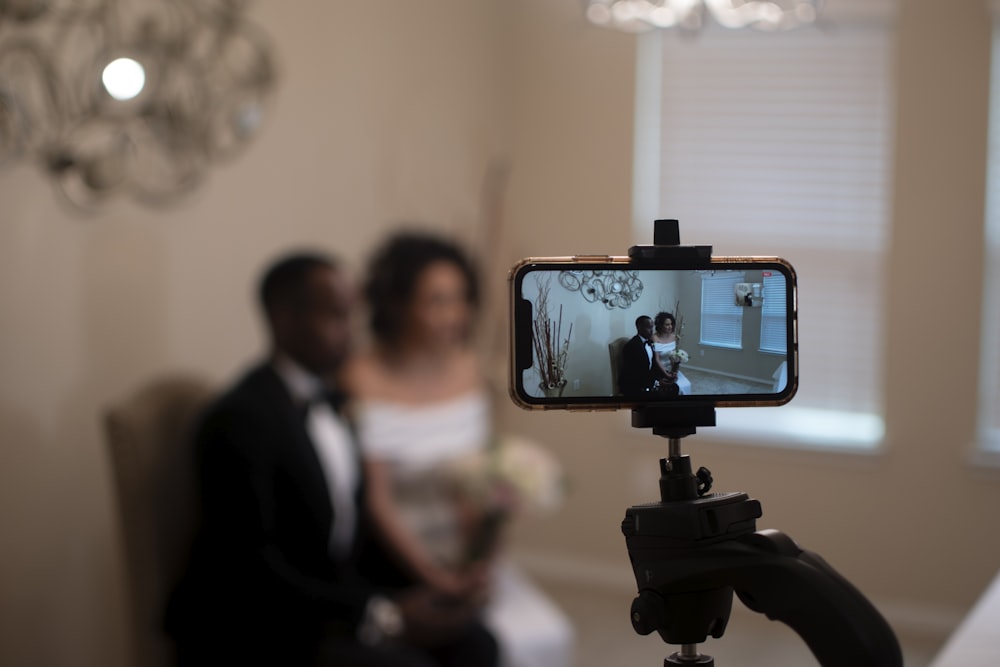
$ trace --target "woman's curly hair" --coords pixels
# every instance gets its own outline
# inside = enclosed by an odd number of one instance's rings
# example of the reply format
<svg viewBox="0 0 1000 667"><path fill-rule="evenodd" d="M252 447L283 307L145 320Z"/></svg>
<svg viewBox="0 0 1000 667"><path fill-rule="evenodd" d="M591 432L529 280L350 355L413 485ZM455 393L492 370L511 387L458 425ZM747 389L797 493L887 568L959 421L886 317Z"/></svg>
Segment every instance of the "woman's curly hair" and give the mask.
<svg viewBox="0 0 1000 667"><path fill-rule="evenodd" d="M457 244L429 233L413 232L401 232L392 236L375 251L370 261L363 291L370 310L370 326L375 339L381 343L393 343L398 331L398 316L405 312L412 299L420 274L430 265L439 262L448 262L456 266L466 278L468 302L474 307L479 304L479 289L477 272L471 260Z"/></svg>

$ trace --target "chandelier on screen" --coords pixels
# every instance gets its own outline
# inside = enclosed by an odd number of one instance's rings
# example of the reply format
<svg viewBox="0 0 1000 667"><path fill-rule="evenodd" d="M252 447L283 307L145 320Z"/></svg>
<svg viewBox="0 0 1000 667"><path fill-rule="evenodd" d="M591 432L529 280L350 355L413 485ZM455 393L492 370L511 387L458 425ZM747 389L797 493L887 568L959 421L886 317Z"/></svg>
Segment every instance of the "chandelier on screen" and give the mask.
<svg viewBox="0 0 1000 667"><path fill-rule="evenodd" d="M707 16L724 27L733 29L750 28L765 31L775 31L791 29L816 22L821 0L588 0L586 14L589 21L597 25L633 32L641 32L656 28L672 28L693 32L701 30L705 26Z"/></svg>
<svg viewBox="0 0 1000 667"><path fill-rule="evenodd" d="M147 205L167 205L190 193L205 179L209 166L236 155L258 130L276 77L267 41L262 31L245 17L246 0L0 0L0 168L30 162L50 177L59 196L78 210L93 211L120 194Z"/></svg>

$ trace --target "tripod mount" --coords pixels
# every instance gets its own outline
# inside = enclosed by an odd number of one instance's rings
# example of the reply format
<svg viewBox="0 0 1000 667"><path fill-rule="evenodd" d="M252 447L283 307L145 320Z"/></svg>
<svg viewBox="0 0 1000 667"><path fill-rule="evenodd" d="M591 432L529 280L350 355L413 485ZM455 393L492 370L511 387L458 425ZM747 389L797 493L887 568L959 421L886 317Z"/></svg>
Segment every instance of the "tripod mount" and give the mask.
<svg viewBox="0 0 1000 667"><path fill-rule="evenodd" d="M686 403L679 406L651 406L632 410L632 425L668 439L669 455L659 461L660 502L629 507L621 526L639 591L630 609L633 628L642 636L656 631L664 641L681 647L663 661L665 667L676 665L714 667L714 659L697 649L708 637L721 638L728 624L734 592L748 608L789 625L807 644L823 667L902 667L900 646L890 626L865 596L818 555L802 549L788 536L777 530L756 530L756 520L762 517L761 503L742 492L712 492L713 477L705 467L692 472L692 460L681 452L681 439L696 433L698 427L715 426L715 407L707 404ZM645 259L668 257L694 269L709 264L711 246L680 246L676 221L657 221L654 234L655 246L634 246L628 253L639 267Z"/></svg>

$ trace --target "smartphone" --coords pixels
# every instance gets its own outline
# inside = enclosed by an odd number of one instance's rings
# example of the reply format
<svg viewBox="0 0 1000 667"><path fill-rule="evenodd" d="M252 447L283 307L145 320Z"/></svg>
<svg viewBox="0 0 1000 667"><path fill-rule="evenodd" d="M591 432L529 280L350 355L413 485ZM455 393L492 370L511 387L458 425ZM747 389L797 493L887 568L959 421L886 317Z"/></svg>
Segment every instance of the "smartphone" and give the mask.
<svg viewBox="0 0 1000 667"><path fill-rule="evenodd" d="M609 410L659 405L706 404L719 407L782 405L792 399L798 386L796 273L787 261L774 257L710 257L693 269L690 264L667 259L637 260L614 256L525 258L511 269L511 395L516 404L529 409Z"/></svg>

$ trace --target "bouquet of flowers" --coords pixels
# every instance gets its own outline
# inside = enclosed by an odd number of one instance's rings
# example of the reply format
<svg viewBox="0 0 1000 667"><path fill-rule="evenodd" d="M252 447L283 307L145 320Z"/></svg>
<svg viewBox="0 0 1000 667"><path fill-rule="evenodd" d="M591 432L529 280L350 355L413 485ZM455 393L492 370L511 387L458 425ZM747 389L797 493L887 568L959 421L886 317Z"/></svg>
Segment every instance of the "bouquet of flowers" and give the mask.
<svg viewBox="0 0 1000 667"><path fill-rule="evenodd" d="M478 518L470 534L468 556L470 561L478 560L493 550L503 526L511 516L522 512L538 515L550 513L559 507L564 497L566 485L562 468L551 454L530 440L515 436L499 436L488 448L454 462L453 471L460 499Z"/></svg>
<svg viewBox="0 0 1000 667"><path fill-rule="evenodd" d="M676 348L667 354L667 358L670 363L670 367L669 371L676 376L682 363L689 361L689 356L687 352L680 348Z"/></svg>
<svg viewBox="0 0 1000 667"><path fill-rule="evenodd" d="M671 362L673 364L679 365L688 361L689 357L688 353L684 350L678 348L668 353L668 358Z"/></svg>

